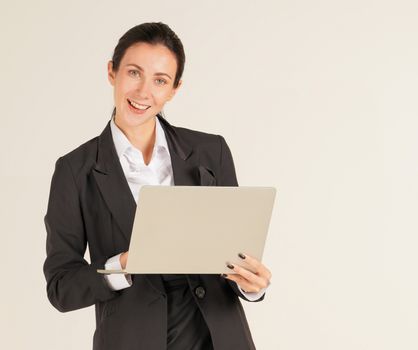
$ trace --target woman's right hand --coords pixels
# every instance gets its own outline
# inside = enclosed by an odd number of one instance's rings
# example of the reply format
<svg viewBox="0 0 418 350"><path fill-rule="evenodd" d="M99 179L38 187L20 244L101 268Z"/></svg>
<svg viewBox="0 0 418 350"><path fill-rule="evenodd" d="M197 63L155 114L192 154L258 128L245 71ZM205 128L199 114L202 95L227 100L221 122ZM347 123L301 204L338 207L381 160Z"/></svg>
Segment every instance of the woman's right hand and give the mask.
<svg viewBox="0 0 418 350"><path fill-rule="evenodd" d="M123 253L120 256L120 262L122 269L125 269L126 267L126 265L129 251L128 253L128 251Z"/></svg>

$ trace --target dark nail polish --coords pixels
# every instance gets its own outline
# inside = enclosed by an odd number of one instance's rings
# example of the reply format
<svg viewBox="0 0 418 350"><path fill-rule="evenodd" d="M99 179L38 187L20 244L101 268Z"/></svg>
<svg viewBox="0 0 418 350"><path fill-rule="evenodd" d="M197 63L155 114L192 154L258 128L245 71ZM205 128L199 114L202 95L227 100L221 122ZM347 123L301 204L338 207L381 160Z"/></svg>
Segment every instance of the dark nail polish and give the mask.
<svg viewBox="0 0 418 350"><path fill-rule="evenodd" d="M231 269L232 269L235 267L231 264L227 264L227 267Z"/></svg>
<svg viewBox="0 0 418 350"><path fill-rule="evenodd" d="M221 277L226 278L227 276L228 275L223 273L222 272Z"/></svg>
<svg viewBox="0 0 418 350"><path fill-rule="evenodd" d="M241 253L238 254L238 255L241 259L245 259L245 255Z"/></svg>

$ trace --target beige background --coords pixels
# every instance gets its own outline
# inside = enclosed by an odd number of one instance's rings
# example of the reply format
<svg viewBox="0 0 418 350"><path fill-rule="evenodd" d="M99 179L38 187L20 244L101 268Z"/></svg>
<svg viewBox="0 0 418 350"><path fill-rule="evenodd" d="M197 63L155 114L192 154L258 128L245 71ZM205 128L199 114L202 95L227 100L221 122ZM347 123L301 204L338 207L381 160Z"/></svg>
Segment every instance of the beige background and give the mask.
<svg viewBox="0 0 418 350"><path fill-rule="evenodd" d="M258 350L418 349L417 215L418 175L417 148L418 6L416 1L320 1L298 0L268 1L154 1L10 1L0 4L1 66L1 221L2 225L1 348L20 349L90 349L94 327L94 308L61 314L47 302L42 266L45 256L45 231L43 220L55 160L101 132L109 119L112 107L112 90L106 79L106 64L119 37L130 27L145 21L164 21L175 30L184 43L187 59L183 87L164 112L173 124L223 135L232 149L240 185L273 185L279 190L264 260L273 272L272 284L263 303L244 305Z"/></svg>

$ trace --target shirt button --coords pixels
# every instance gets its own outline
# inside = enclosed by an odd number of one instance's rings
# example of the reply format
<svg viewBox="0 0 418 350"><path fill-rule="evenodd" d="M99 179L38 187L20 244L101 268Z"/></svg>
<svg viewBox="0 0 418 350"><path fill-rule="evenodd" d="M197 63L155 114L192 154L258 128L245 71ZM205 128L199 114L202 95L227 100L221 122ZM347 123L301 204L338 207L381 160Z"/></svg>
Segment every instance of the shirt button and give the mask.
<svg viewBox="0 0 418 350"><path fill-rule="evenodd" d="M206 292L204 288L205 287L199 286L197 288L196 286L194 293L195 291L195 294L198 298L203 299L205 295Z"/></svg>

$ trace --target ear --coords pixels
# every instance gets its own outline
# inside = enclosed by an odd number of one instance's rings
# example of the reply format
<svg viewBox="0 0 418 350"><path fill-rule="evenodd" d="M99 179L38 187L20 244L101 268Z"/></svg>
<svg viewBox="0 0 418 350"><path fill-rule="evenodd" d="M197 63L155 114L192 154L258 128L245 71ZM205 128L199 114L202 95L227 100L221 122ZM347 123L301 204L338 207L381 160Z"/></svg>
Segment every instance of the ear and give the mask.
<svg viewBox="0 0 418 350"><path fill-rule="evenodd" d="M108 73L108 79L111 85L114 86L115 76L115 72L113 70L113 61L110 60L108 63L107 67Z"/></svg>
<svg viewBox="0 0 418 350"><path fill-rule="evenodd" d="M182 84L182 80L179 80L179 82L178 86L174 89L172 91L167 100L168 101L172 99L175 95Z"/></svg>

